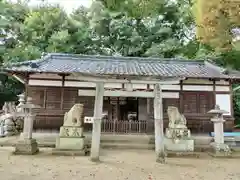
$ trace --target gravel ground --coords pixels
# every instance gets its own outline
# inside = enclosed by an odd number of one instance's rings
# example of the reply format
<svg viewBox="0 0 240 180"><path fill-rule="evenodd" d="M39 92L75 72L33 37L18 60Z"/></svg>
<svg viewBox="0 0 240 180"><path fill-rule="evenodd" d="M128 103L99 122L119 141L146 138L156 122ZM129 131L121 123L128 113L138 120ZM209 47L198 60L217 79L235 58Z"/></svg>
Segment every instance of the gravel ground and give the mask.
<svg viewBox="0 0 240 180"><path fill-rule="evenodd" d="M164 165L156 163L153 151L144 151L142 150L138 152L134 151L120 150L122 151L114 150L106 150L102 151L101 159L102 163L96 163L90 162L88 157L51 156L46 153L51 149L42 149L45 153L33 156L14 156L9 153L13 150L10 148L0 148L0 180L50 180L54 179L61 180L90 180L94 179L101 180L191 180L214 180L212 179L221 180L240 180L240 172L239 167L240 163L240 159L197 159L171 158L167 159L167 164Z"/></svg>

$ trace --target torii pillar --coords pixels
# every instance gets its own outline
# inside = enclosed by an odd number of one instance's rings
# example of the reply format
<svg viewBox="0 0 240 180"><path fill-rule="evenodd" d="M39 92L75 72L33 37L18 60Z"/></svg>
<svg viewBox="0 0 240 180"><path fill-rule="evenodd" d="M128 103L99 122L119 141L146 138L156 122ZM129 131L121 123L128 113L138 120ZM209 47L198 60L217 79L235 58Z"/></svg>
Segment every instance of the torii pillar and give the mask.
<svg viewBox="0 0 240 180"><path fill-rule="evenodd" d="M165 154L164 141L163 122L163 109L162 96L162 92L161 85L159 84L155 84L154 93L154 120L155 138L155 146L156 158L156 162L163 163L165 163Z"/></svg>
<svg viewBox="0 0 240 180"><path fill-rule="evenodd" d="M92 136L91 149L90 160L95 162L99 161L100 147L101 129L101 122L103 109L103 105L104 87L104 83L98 82L100 83L96 83L96 91L95 98L94 113L92 131Z"/></svg>

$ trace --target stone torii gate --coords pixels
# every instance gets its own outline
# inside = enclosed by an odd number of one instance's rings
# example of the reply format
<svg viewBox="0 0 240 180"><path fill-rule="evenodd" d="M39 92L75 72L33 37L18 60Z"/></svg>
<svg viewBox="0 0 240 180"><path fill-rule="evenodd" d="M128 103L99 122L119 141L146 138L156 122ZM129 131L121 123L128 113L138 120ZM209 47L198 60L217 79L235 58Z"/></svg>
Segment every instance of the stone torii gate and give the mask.
<svg viewBox="0 0 240 180"><path fill-rule="evenodd" d="M151 97L154 98L154 116L155 138L155 145L156 161L162 163L166 162L165 161L164 139L163 124L163 113L162 94L162 90L161 85L168 85L179 84L180 80L184 80L181 78L167 78L163 80L155 79L151 78L125 79L115 79L109 76L94 76L90 75L88 76L77 73L73 73L71 76L77 80L83 81L92 82L96 83L95 99L93 123L92 134L91 151L90 160L95 162L101 160L99 159L100 149L101 127L101 123L103 108L104 87L104 83L120 83L129 84L130 86L127 91L119 91L113 92L117 97L119 94L119 97L124 95L125 97L129 96L129 97L133 94L131 93L132 89L131 88L132 84L145 84L154 85L154 90L150 96L149 96L149 92L143 91L134 91L135 97L138 93L140 97L144 97L144 94L147 93L147 97Z"/></svg>

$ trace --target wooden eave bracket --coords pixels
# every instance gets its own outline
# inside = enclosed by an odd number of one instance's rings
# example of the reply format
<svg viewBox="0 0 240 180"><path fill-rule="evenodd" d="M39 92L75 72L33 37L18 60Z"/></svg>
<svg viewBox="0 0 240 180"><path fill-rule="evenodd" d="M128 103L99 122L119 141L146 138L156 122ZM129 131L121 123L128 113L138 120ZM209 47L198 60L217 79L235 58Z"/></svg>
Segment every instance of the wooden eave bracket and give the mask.
<svg viewBox="0 0 240 180"><path fill-rule="evenodd" d="M23 84L25 84L26 80L22 77L18 75L14 74L11 75L17 80Z"/></svg>
<svg viewBox="0 0 240 180"><path fill-rule="evenodd" d="M27 82L27 78L29 75L29 73L25 74L27 73L21 74L23 73L9 72L7 74L13 77L17 80L23 84L25 84Z"/></svg>

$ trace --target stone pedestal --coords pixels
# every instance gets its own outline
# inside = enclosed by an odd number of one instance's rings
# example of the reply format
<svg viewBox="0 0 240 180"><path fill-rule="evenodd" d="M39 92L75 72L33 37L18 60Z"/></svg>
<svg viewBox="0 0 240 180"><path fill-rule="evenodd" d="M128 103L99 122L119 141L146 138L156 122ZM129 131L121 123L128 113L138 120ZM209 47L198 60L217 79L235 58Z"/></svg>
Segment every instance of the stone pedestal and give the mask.
<svg viewBox="0 0 240 180"><path fill-rule="evenodd" d="M71 137L59 137L58 139L57 137L56 143L56 147L57 149L68 150L83 150L85 147L85 138L83 137L78 138L77 136L77 138Z"/></svg>
<svg viewBox="0 0 240 180"><path fill-rule="evenodd" d="M165 139L165 144L166 150L170 151L183 152L190 152L194 151L194 141L193 139L189 139L181 140L181 139L176 142L175 142L171 139Z"/></svg>
<svg viewBox="0 0 240 180"><path fill-rule="evenodd" d="M13 153L16 154L31 155L38 153L39 151L38 145L36 139L22 139L18 141L16 145L15 150Z"/></svg>
<svg viewBox="0 0 240 180"><path fill-rule="evenodd" d="M191 137L191 135L190 130L189 130L185 127L179 127L175 128L168 128L166 129L166 133L165 146L166 150L170 151L179 152L190 152L194 151L194 141Z"/></svg>
<svg viewBox="0 0 240 180"><path fill-rule="evenodd" d="M60 133L58 138L56 140L56 147L53 151L53 154L64 155L86 155L88 152L85 142L85 137L81 134L83 134L83 129L82 127L70 126L62 126L60 129Z"/></svg>
<svg viewBox="0 0 240 180"><path fill-rule="evenodd" d="M59 149L66 149L83 150L85 145L84 141L86 137L82 136L83 132L83 128L79 127L63 126L60 128L60 132L59 136L56 141L56 148Z"/></svg>
<svg viewBox="0 0 240 180"><path fill-rule="evenodd" d="M212 142L210 145L211 146L211 150L210 155L211 155L215 157L224 157L231 156L232 153L231 150L227 144L221 143Z"/></svg>

